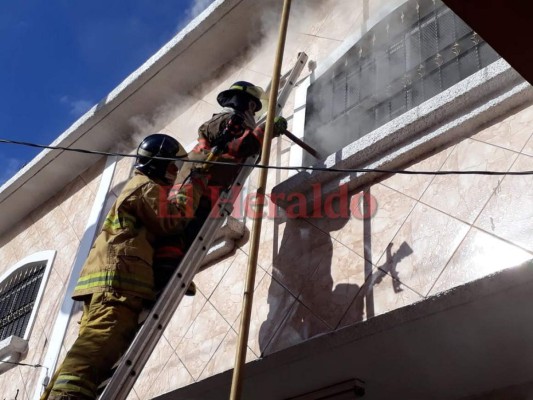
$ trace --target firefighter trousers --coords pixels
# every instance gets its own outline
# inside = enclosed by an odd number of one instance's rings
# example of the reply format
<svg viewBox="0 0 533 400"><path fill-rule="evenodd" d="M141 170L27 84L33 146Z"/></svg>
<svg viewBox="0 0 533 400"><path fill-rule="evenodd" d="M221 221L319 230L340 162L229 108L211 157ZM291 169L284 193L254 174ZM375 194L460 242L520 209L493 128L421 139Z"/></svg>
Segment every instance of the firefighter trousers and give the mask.
<svg viewBox="0 0 533 400"><path fill-rule="evenodd" d="M111 292L102 292L88 296L84 303L83 315L80 324L79 334L59 369L50 394L47 400L92 400L97 398L96 390L99 384L109 377L113 366L127 349L134 337L138 326L138 317L143 305L143 300L135 296L126 296Z"/></svg>

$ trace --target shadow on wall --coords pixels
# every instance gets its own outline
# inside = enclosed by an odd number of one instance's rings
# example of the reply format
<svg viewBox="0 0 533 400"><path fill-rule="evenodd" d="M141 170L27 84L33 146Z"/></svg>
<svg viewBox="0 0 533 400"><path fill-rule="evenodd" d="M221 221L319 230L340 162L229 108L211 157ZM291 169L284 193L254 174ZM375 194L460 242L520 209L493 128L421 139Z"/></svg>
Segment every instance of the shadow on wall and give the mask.
<svg viewBox="0 0 533 400"><path fill-rule="evenodd" d="M383 278L388 274L392 277L392 288L395 294L402 291L397 265L403 259L414 252L405 241L393 253L393 243L388 243L384 264L377 266L372 263L371 251L372 243L370 210L367 203L363 200L364 213L363 224L364 246L364 276L360 271L356 261L357 255L349 252L334 256L334 249L340 244L333 241L332 233L342 229L354 215L345 209L352 201L344 202L342 211L338 201L333 205L336 211L337 218L303 219L287 218L278 222L274 229L273 260L272 272L273 280L269 288L267 302L269 306L268 314L259 331L259 345L262 356L296 344L317 335L339 329L343 324L343 317L350 311L350 325L362 321L375 315L374 306L373 287L383 282ZM349 277L350 283L336 283L332 271L332 266L335 270L342 269L342 264L337 268L333 263L344 264L344 270L353 268L354 276ZM296 300L289 312L280 298L279 284L285 287ZM276 235L279 229L279 224L285 221L286 225L280 247ZM364 191L363 199L370 198L370 188ZM360 277L362 282L353 284Z"/></svg>

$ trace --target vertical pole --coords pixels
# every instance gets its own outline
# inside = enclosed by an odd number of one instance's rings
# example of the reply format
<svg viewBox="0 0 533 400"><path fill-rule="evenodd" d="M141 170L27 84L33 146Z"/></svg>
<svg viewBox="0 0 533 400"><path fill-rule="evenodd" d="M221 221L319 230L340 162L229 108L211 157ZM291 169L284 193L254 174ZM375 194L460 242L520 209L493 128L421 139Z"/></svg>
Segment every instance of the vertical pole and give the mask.
<svg viewBox="0 0 533 400"><path fill-rule="evenodd" d="M240 400L241 396L243 379L242 374L246 358L249 329L252 307L259 246L268 170L262 167L258 178L257 201L256 214L259 218L254 219L251 236L251 244L243 301L239 334L230 396L230 400ZM282 16L279 33L277 52L273 71L272 84L270 89L269 104L260 165L267 166L269 162L273 128L273 121L275 116L283 56L290 10L291 0L284 0Z"/></svg>

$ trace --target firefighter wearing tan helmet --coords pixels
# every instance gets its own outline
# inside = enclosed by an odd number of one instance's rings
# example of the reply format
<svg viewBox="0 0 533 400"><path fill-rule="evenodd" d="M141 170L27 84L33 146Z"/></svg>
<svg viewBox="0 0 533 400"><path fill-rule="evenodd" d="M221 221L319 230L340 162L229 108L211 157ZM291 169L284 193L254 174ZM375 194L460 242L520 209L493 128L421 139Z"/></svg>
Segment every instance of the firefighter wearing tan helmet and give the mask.
<svg viewBox="0 0 533 400"><path fill-rule="evenodd" d="M185 243L180 245L179 238L167 238L160 245L165 249L160 252L156 249L156 259L160 253L167 264L179 262L178 258L172 261L172 247L176 256L183 247L188 248L200 230L204 222L208 218L217 195L233 182L239 170L238 164L245 161L247 157L257 154L261 151L265 127L265 123L257 126L254 115L263 108L262 100L266 98L262 88L246 81L240 81L232 84L230 88L219 93L216 100L223 108L220 113L215 114L207 121L200 126L198 132L198 143L188 156L190 160L205 161L211 152L217 152L217 161L232 163L237 165L215 165L210 167L209 182L209 192L204 193L202 197L194 219L186 228ZM287 121L282 117L276 117L274 125L274 137L284 134L287 128ZM198 168L201 164L184 166L180 173L183 179L188 175L188 168Z"/></svg>

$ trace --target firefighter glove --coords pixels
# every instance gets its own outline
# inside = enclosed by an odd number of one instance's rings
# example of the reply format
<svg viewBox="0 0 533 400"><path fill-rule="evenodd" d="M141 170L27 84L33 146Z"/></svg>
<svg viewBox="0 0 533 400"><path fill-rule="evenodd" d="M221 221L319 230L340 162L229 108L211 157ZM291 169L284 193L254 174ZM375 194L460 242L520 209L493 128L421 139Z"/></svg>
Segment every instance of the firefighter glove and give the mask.
<svg viewBox="0 0 533 400"><path fill-rule="evenodd" d="M279 116L274 118L273 125L273 137L278 137L287 131L287 120L283 117ZM259 127L263 132L265 131L266 127L266 122L263 122Z"/></svg>
<svg viewBox="0 0 533 400"><path fill-rule="evenodd" d="M288 124L286 119L281 116L279 116L274 119L274 123L273 132L274 137L278 137L283 134L287 131Z"/></svg>

